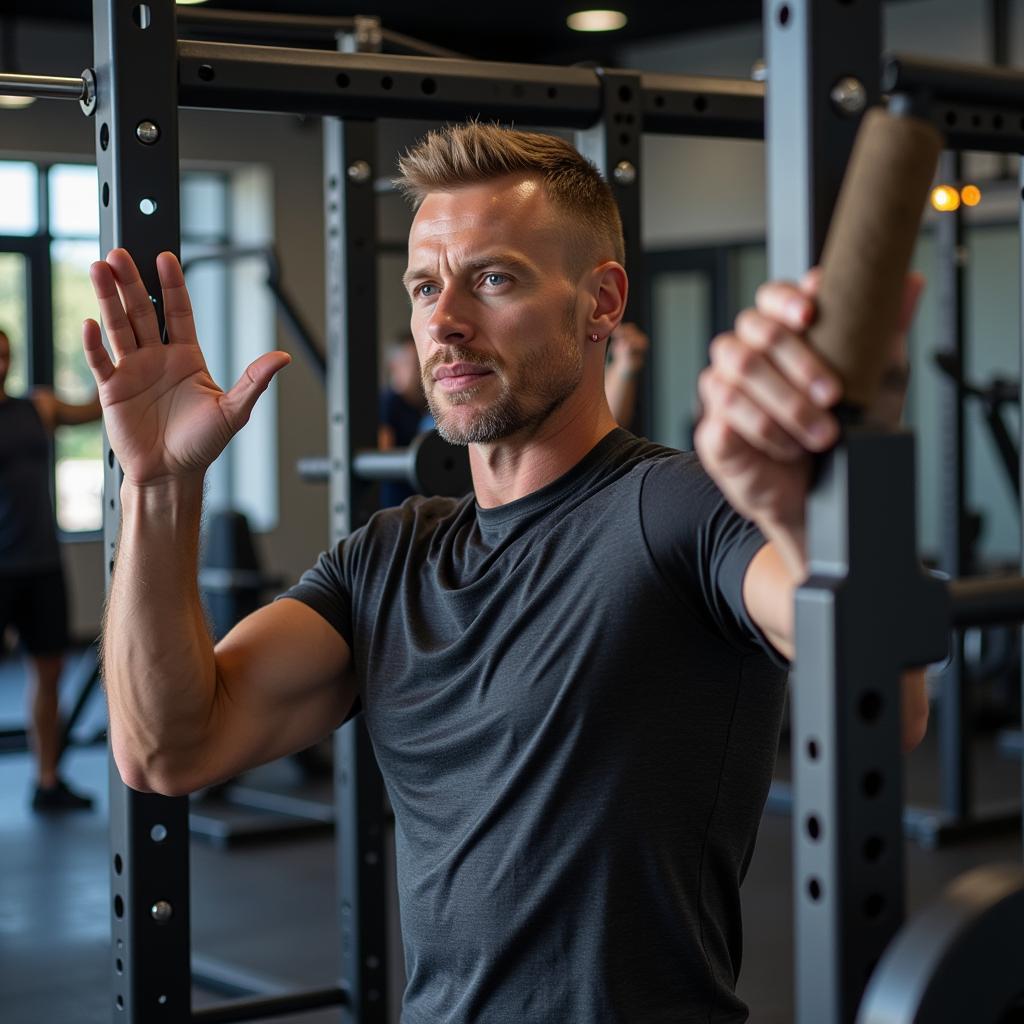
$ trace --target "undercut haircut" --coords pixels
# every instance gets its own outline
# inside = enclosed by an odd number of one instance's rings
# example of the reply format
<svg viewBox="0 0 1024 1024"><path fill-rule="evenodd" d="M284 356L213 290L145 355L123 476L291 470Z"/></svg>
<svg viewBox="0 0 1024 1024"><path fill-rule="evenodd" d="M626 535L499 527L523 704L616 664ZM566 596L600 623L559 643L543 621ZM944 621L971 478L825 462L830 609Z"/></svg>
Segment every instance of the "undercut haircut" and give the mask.
<svg viewBox="0 0 1024 1024"><path fill-rule="evenodd" d="M625 257L622 222L611 188L596 168L569 143L555 136L471 121L432 130L398 160L399 175L393 182L417 210L427 195L434 192L448 192L512 174L535 174L542 181L547 197L568 222L571 241L570 258L573 270L579 272L611 259L624 265Z"/></svg>

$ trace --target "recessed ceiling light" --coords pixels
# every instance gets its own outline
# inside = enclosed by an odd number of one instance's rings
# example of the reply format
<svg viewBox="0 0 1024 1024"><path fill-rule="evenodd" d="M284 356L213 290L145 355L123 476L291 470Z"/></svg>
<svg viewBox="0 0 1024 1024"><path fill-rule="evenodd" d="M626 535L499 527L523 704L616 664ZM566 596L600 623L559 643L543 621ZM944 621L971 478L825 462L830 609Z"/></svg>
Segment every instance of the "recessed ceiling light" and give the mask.
<svg viewBox="0 0 1024 1024"><path fill-rule="evenodd" d="M179 5L192 5L196 4L205 3L207 0L175 0L175 3Z"/></svg>
<svg viewBox="0 0 1024 1024"><path fill-rule="evenodd" d="M613 31L623 28L627 22L627 17L623 12L612 10L582 10L567 16L567 24L570 29L581 32L600 32Z"/></svg>

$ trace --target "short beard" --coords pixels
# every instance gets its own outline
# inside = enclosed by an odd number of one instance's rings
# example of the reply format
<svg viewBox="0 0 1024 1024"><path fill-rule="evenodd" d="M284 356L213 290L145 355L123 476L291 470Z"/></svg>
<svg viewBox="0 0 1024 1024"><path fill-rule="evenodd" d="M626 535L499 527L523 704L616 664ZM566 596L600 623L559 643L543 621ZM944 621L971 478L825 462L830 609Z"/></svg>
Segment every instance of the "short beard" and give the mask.
<svg viewBox="0 0 1024 1024"><path fill-rule="evenodd" d="M451 346L435 354L422 369L423 384L428 406L438 432L444 440L453 445L486 444L493 443L521 432L532 432L561 406L578 386L583 374L583 355L576 337L575 308L572 303L560 327L557 345L550 353L538 353L519 366L518 380L513 388L496 360L484 359L472 349ZM451 407L468 404L474 400L486 383L447 396L448 409L435 399L433 373L437 365L464 362L486 367L499 379L502 387L498 397L468 424L456 425L447 414Z"/></svg>

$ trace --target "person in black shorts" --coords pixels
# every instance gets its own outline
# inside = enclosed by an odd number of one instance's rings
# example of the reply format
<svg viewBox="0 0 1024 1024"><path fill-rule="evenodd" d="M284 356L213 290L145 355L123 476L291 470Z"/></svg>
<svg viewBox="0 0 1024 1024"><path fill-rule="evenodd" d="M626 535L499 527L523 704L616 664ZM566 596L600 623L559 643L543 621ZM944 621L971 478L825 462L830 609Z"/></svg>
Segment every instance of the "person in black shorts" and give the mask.
<svg viewBox="0 0 1024 1024"><path fill-rule="evenodd" d="M108 437L124 471L121 532L103 635L113 754L124 782L139 790L179 795L302 747L362 712L394 811L399 901L406 966L402 1024L663 1024L695 1020L738 1024L749 1016L735 989L742 945L739 895L771 777L782 711L795 589L806 572L802 521L812 456L836 442L839 381L802 338L815 309L812 294L792 284L766 285L734 331L713 343L697 455L651 444L616 425L604 389L606 342L622 319L628 292L621 224L610 187L565 140L473 122L432 132L401 160L402 186L415 202L405 281L426 399L442 437L468 446L475 493L461 498L415 497L377 514L326 552L287 595L247 617L214 647L195 591L204 474L289 357L265 353L224 393L206 373L180 265L169 252L157 257L169 345L130 253L115 249L91 271L112 352L91 320L82 340L104 404ZM909 681L905 742L919 740L927 712L921 674Z"/></svg>
<svg viewBox="0 0 1024 1024"><path fill-rule="evenodd" d="M12 350L8 334L0 329L0 633L13 626L26 657L29 680L30 737L36 764L36 781L31 804L36 811L56 811L91 808L91 799L73 791L58 774L61 734L58 705L58 685L68 641L67 601L51 493L51 442L55 427L95 421L100 415L99 399L81 405L62 402L49 389L35 389L29 397L13 397L5 391Z"/></svg>

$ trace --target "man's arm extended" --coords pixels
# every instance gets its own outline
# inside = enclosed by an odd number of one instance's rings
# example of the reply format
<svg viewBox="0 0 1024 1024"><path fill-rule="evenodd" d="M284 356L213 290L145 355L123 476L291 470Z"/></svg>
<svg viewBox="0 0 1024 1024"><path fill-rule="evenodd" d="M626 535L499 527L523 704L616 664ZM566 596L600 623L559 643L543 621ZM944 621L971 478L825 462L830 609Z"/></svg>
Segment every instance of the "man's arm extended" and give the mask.
<svg viewBox="0 0 1024 1024"><path fill-rule="evenodd" d="M828 449L838 439L838 425L829 410L840 396L840 381L809 347L802 335L814 317L813 278L802 287L772 283L759 289L756 308L740 313L734 331L714 339L710 365L700 380L705 412L695 438L703 464L736 510L757 524L768 542L752 559L744 579L743 598L752 619L782 656L792 660L794 652L793 595L807 573L803 512L810 483L811 455ZM905 673L903 681L903 745L908 750L922 739L927 722L928 707L923 668ZM901 319L893 345L893 362L905 364L905 334L924 281L914 276L908 282ZM883 394L883 406L872 412L877 419L896 422L902 402Z"/></svg>
<svg viewBox="0 0 1024 1024"><path fill-rule="evenodd" d="M106 353L95 321L86 321L83 340L86 357L97 383L111 445L123 470L121 532L103 636L104 677L109 700L112 746L122 778L132 787L176 796L311 743L341 723L354 698L349 651L343 639L317 613L296 601L284 600L245 619L214 650L198 593L197 564L204 472L248 417L259 395L288 360L284 353L268 353L249 366L233 389L225 393L211 380L200 352L181 268L170 253L157 258L170 344L162 344L153 305L128 253L117 249L91 272L115 360Z"/></svg>

